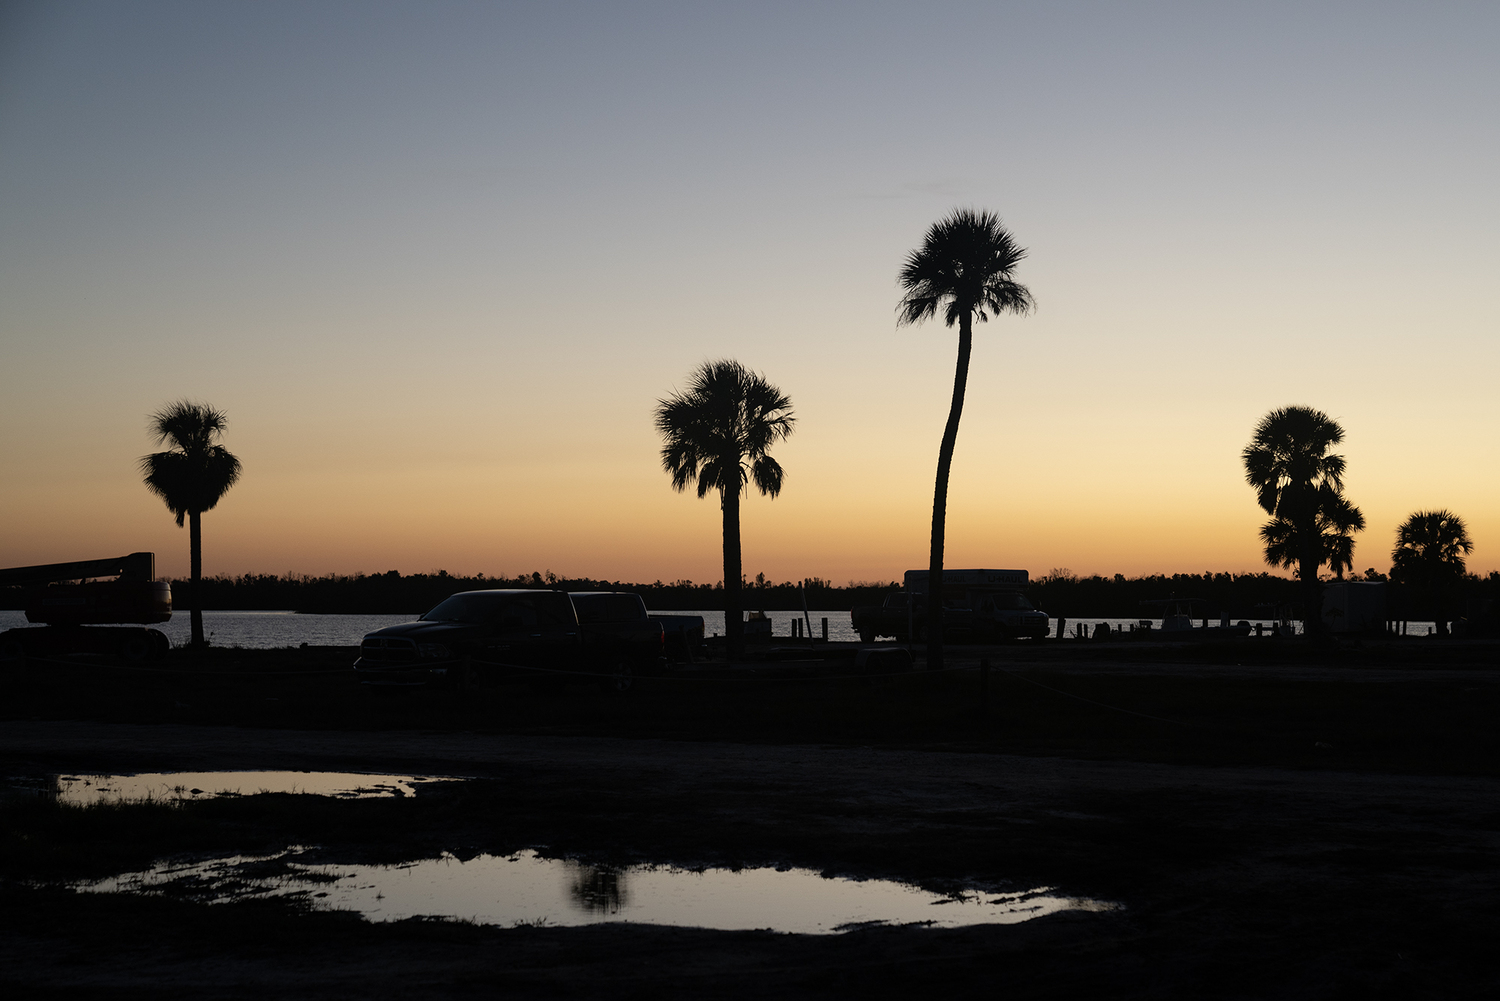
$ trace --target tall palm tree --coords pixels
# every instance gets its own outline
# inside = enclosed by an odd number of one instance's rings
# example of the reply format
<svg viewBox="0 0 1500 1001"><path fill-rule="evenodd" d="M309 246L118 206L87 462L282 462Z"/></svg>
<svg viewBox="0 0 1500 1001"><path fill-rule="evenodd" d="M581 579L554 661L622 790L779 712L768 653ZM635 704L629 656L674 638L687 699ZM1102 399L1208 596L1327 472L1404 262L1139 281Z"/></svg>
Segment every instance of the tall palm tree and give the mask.
<svg viewBox="0 0 1500 1001"><path fill-rule="evenodd" d="M958 355L949 414L939 452L933 506L926 621L929 669L941 669L943 661L941 605L947 495L951 464L964 402L972 344L973 319L983 322L1006 311L1024 315L1035 306L1029 290L1014 280L1013 271L1026 254L992 212L959 209L930 227L920 248L910 253L898 276L904 294L897 308L898 326L914 324L940 314L947 326L959 325Z"/></svg>
<svg viewBox="0 0 1500 1001"><path fill-rule="evenodd" d="M1340 573L1351 565L1353 544L1349 534L1364 528L1363 514L1343 497L1344 458L1329 451L1344 440L1344 429L1328 415L1308 407L1292 406L1271 411L1260 420L1242 454L1247 481L1256 491L1259 505L1274 518L1261 529L1267 562L1274 566L1296 566L1303 593L1305 629L1310 633L1321 632L1322 593L1317 569L1325 563Z"/></svg>
<svg viewBox="0 0 1500 1001"><path fill-rule="evenodd" d="M1392 553L1391 580L1427 593L1432 603L1439 634L1447 634L1445 614L1453 599L1455 590L1466 574L1465 556L1472 552L1473 546L1462 519L1446 510L1414 512L1398 529L1396 543Z"/></svg>
<svg viewBox="0 0 1500 1001"><path fill-rule="evenodd" d="M654 415L656 428L666 442L661 451L662 464L678 492L695 484L700 500L712 489L720 493L723 528L724 595L726 616L726 641L730 657L742 651L743 627L740 594L742 575L740 533L740 497L751 481L764 496L776 497L782 489L785 471L767 452L773 444L790 436L795 422L790 400L781 390L734 360L706 362L692 374L688 390L659 400Z"/></svg>
<svg viewBox="0 0 1500 1001"><path fill-rule="evenodd" d="M201 603L201 513L213 508L241 475L241 462L217 441L227 426L226 414L205 404L184 400L172 403L149 417L148 428L157 444L170 443L170 449L145 456L139 460L147 488L162 498L181 528L186 518L190 528L190 591L191 645L204 646Z"/></svg>

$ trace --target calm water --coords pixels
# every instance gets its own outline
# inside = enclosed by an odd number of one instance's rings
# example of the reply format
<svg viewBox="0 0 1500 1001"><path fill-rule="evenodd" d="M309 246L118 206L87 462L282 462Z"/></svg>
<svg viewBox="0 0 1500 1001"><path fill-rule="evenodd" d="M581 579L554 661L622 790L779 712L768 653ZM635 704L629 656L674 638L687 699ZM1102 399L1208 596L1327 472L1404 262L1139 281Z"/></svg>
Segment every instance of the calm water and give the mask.
<svg viewBox="0 0 1500 1001"><path fill-rule="evenodd" d="M797 934L831 934L873 924L918 924L936 927L1017 923L1066 910L1110 911L1117 905L1058 894L1047 886L1021 892L989 892L972 889L945 895L895 881L828 878L807 869L686 870L669 866L603 867L544 857L529 849L510 856L482 855L463 861L448 853L399 865L336 865L300 861L309 849L297 845L275 855L162 862L147 870L75 885L82 892L168 893L210 903L253 897L300 895L321 908L354 911L375 922L420 916L453 917L502 926L532 925L573 926L619 921L728 930L766 929ZM251 771L57 776L55 790L61 801L73 805L154 799L170 801L267 792L291 792L349 798L414 795L423 783L456 780L445 777L356 773Z"/></svg>
<svg viewBox="0 0 1500 1001"><path fill-rule="evenodd" d="M171 863L74 887L85 892L175 893L210 902L257 896L307 895L318 907L355 911L370 920L387 921L419 916L453 917L497 925L577 926L613 921L732 930L767 929L798 934L830 934L872 924L920 924L944 928L980 924L1013 924L1065 910L1109 911L1117 905L1056 894L1047 886L1019 893L965 892L947 896L895 881L827 878L807 869L684 870L666 866L594 867L569 860L544 858L529 850L510 856L482 855L463 861L449 854L396 866L301 864L295 859L306 850L294 847L277 856L224 858L184 864Z"/></svg>
<svg viewBox="0 0 1500 1001"><path fill-rule="evenodd" d="M225 796L253 795L259 793L297 793L343 798L407 797L414 795L418 786L432 782L459 781L448 777L313 771L220 771L216 772L179 772L114 775L58 775L55 780L55 793L62 804L82 806L105 802L196 800Z"/></svg>
<svg viewBox="0 0 1500 1001"><path fill-rule="evenodd" d="M804 633L820 639L822 635L821 619L826 617L828 621L828 637L830 641L857 641L858 635L853 630L849 611L812 610L806 614L810 620L810 633ZM705 624L705 637L725 635L725 612L715 610L700 610L672 611L664 610L652 614L671 615L697 615L703 617ZM792 621L804 622L804 614L800 611L766 611L766 616L772 621L772 636L780 638L792 637ZM805 623L802 628L806 631L809 626Z"/></svg>
<svg viewBox="0 0 1500 1001"><path fill-rule="evenodd" d="M295 647L305 643L311 646L357 646L366 633L391 625L416 619L421 613L377 615L302 614L290 611L204 611L204 633L213 645L222 647L267 648ZM185 610L177 610L170 621L153 627L165 633L174 646L185 645L190 637L190 618ZM0 611L0 629L29 625L21 611Z"/></svg>
<svg viewBox="0 0 1500 1001"><path fill-rule="evenodd" d="M379 615L304 614L291 611L204 611L204 632L214 646L264 649L297 646L303 643L313 646L357 646L366 633L388 626L417 619L422 613ZM848 611L812 611L811 615L812 635L821 636L821 617L829 619L829 639L834 640L855 640ZM154 627L166 634L174 646L184 645L191 635L188 612L179 609L170 621ZM665 615L700 615L704 617L706 635L724 634L724 613L720 611L669 611L659 613ZM802 619L801 613L769 612L775 636L791 636L791 619ZM22 611L0 611L0 630L28 625Z"/></svg>
<svg viewBox="0 0 1500 1001"><path fill-rule="evenodd" d="M357 646L364 634L387 626L416 619L421 613L378 615L303 614L290 611L205 611L204 630L213 645L225 647L264 648L295 647L305 643L311 646ZM828 618L828 638L833 641L858 641L847 611L812 610L809 614L812 636L821 637L821 618ZM701 615L705 620L705 636L724 635L724 612L709 610L662 610L663 615ZM177 646L187 643L190 627L188 613L179 610L170 622L156 626ZM766 613L771 620L773 636L783 638L792 636L792 619L803 620L802 612L772 611ZM1138 619L1087 617L1067 620L1067 636L1074 636L1077 625L1087 624L1091 631L1099 622L1108 622L1112 629L1127 628ZM28 625L22 611L0 611L0 630ZM1434 627L1432 622L1409 622L1408 635L1425 635ZM1267 633L1274 623L1262 620ZM1057 619L1053 619L1050 629L1055 636Z"/></svg>

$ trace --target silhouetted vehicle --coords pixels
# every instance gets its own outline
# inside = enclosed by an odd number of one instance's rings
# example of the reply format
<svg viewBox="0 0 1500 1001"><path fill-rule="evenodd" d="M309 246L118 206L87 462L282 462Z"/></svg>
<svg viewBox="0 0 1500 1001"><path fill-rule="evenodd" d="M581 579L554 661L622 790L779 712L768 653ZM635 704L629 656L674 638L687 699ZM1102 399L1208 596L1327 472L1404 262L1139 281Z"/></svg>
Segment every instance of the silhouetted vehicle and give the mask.
<svg viewBox="0 0 1500 1001"><path fill-rule="evenodd" d="M856 606L851 611L851 623L863 643L872 643L879 637L893 637L902 642L908 642L914 637L925 638L926 605L912 606L912 597L908 592L899 591L888 594L880 606Z"/></svg>
<svg viewBox="0 0 1500 1001"><path fill-rule="evenodd" d="M650 617L663 627L664 650L669 663L693 663L706 655L705 644L705 619L699 615L685 615L655 614Z"/></svg>
<svg viewBox="0 0 1500 1001"><path fill-rule="evenodd" d="M611 687L628 688L630 675L617 659L589 657L574 606L567 592L547 590L486 590L456 593L417 620L384 628L365 635L354 669L360 683L377 686L446 686L461 689L507 677L552 678L565 679L575 674L599 674Z"/></svg>
<svg viewBox="0 0 1500 1001"><path fill-rule="evenodd" d="M1035 609L1021 590L1030 583L1026 570L944 570L942 602L944 635L956 640L987 641L1021 638L1043 639L1047 634L1049 618L1045 612ZM862 606L851 610L851 622L863 642L873 642L877 636L891 636L902 642L924 639L927 633L927 570L915 570L905 573L905 590L888 595L881 606Z"/></svg>
<svg viewBox="0 0 1500 1001"><path fill-rule="evenodd" d="M622 665L637 674L660 673L665 666L664 635L662 624L652 619L639 595L628 592L570 592L580 625L586 655L592 662Z"/></svg>
<svg viewBox="0 0 1500 1001"><path fill-rule="evenodd" d="M23 586L26 619L41 626L16 628L0 632L0 657L57 656L76 654L113 655L134 663L160 657L171 647L167 638L160 630L114 624L125 623L154 624L169 621L173 610L170 584L154 579L154 553L136 553L121 557L0 570L0 586ZM90 578L116 576L114 580L91 582Z"/></svg>

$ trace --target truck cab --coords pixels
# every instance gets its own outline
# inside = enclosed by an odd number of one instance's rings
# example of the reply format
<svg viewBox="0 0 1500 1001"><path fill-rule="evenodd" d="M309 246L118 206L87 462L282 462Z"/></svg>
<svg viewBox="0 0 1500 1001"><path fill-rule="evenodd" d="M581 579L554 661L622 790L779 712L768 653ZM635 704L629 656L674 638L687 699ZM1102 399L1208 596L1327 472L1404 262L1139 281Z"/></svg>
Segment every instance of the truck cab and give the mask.
<svg viewBox="0 0 1500 1001"><path fill-rule="evenodd" d="M1024 638L1043 639L1048 633L1049 615L1033 606L1023 591L1029 584L1029 573L1022 569L981 569L944 570L941 582L945 630L977 640L991 640ZM924 606L928 588L929 571L913 570L905 574L905 588Z"/></svg>
<svg viewBox="0 0 1500 1001"><path fill-rule="evenodd" d="M983 642L1021 638L1043 639L1048 633L1049 616L1033 606L1023 591L1030 583L1026 570L961 569L943 571L942 593L944 633L949 638ZM925 638L929 571L913 570L906 572L903 591L888 594L882 606L855 608L851 614L852 622L863 642L871 642L878 636L892 636L902 643Z"/></svg>

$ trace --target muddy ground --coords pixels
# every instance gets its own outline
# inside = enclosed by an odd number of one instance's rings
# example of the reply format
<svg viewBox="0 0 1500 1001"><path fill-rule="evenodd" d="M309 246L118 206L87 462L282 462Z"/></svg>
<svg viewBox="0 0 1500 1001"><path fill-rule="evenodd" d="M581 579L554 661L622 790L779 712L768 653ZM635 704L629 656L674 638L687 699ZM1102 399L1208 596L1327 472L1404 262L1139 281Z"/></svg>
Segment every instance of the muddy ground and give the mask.
<svg viewBox="0 0 1500 1001"><path fill-rule="evenodd" d="M140 673L105 665L34 665L9 677L0 730L0 765L7 776L171 769L321 768L472 776L470 783L425 787L415 799L346 801L276 795L129 810L66 810L18 793L0 805L0 981L12 996L109 996L284 997L845 997L1014 992L1043 997L1495 997L1500 984L1494 937L1500 926L1500 670L1494 646L1426 643L1311 652L1263 645L1205 650L1018 648L966 652L991 661L987 699L974 669L936 677L861 679L788 667L645 681L624 698L583 686L506 685L469 695L367 700L348 686L342 651L219 652ZM831 874L902 879L937 889L1055 887L1062 893L1119 902L1115 912L1058 914L1016 926L864 929L830 937L626 925L503 929L429 920L381 924L264 901L210 906L188 900L71 894L56 883L144 867L154 858L276 850L289 844L316 844L318 860L350 863L524 849L608 864L811 867Z"/></svg>

